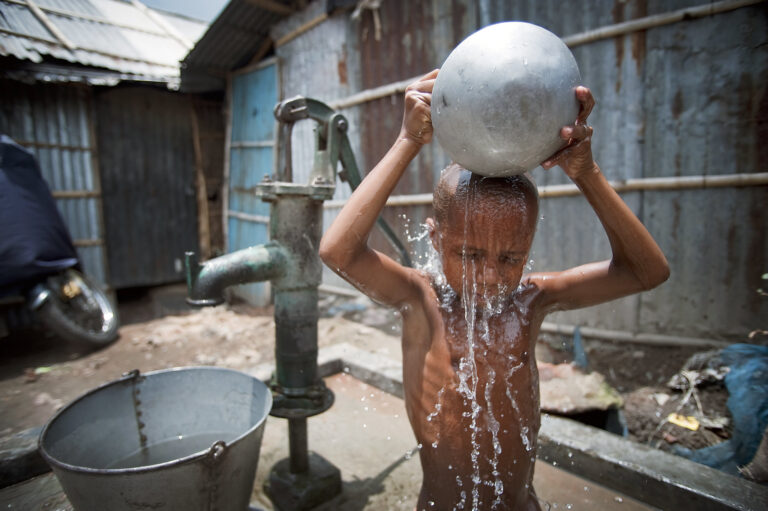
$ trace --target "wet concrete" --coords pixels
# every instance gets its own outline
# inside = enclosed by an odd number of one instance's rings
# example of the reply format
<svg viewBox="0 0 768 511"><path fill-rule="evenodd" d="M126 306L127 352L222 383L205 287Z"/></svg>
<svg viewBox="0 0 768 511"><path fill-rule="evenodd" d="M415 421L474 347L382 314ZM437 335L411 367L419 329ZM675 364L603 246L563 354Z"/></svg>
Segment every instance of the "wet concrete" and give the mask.
<svg viewBox="0 0 768 511"><path fill-rule="evenodd" d="M387 510L413 511L421 482L421 472L415 441L407 418L402 400L369 385L345 373L326 377L326 383L336 394L336 402L330 411L309 420L309 446L342 470L343 494L319 507L318 511ZM549 503L552 509L587 510L649 510L654 508L544 462L538 461L536 471L534 485L540 498ZM270 417L266 429L252 502L257 507L267 510L274 509L262 490L262 486L272 465L278 460L287 456L287 422Z"/></svg>

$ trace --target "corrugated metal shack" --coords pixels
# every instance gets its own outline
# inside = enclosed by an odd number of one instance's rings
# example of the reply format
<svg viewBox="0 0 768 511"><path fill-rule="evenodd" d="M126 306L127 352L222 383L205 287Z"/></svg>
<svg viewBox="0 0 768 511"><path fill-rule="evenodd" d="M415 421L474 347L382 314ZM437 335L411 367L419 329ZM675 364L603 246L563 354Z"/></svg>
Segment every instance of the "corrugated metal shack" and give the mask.
<svg viewBox="0 0 768 511"><path fill-rule="evenodd" d="M198 249L198 239L205 254L221 246L220 215L213 215L213 232L205 216L208 209L217 212L221 177L223 129L220 94L211 98L178 93L180 61L208 26L202 22L150 9L137 0L0 0L0 130L35 152L82 258L86 272L114 289L154 285L183 280L183 251ZM204 214L198 234L198 210Z"/></svg>
<svg viewBox="0 0 768 511"><path fill-rule="evenodd" d="M768 132L768 4L760 1L638 0L563 2L552 0L436 0L312 1L305 6L294 2L233 0L186 59L181 88L228 89L230 135L224 164L231 180L242 171L260 176L271 171L269 160L234 170L235 153L245 147L269 147L268 140L245 142L232 139L233 121L241 107L233 96L239 77L274 65L278 99L299 94L319 99L341 109L350 122L349 134L361 169L371 169L399 132L404 85L439 65L462 39L484 25L518 19L544 26L566 40L579 63L584 83L592 89L599 103L590 120L595 129L594 153L604 172L663 247L672 267L672 278L657 290L589 309L550 315L544 331L570 333L575 324L591 337L665 343L673 339L696 344L706 340L743 340L754 329L765 328L768 302L756 292L768 267L765 206L768 196L765 136ZM533 270L555 270L609 257L611 250L595 216L561 171L534 171L542 197L542 216L531 256ZM426 240L418 234L431 209L429 195L436 177L449 160L435 142L425 149L403 178L385 215L417 253L423 253ZM304 182L312 157L311 132L298 130L294 134L294 180ZM238 222L264 223L264 213L227 209L231 250L234 237L252 235L233 231ZM350 192L340 184L335 200L326 204L326 226ZM324 281L331 286L345 285L328 270ZM383 239L374 239L381 249L389 250Z"/></svg>

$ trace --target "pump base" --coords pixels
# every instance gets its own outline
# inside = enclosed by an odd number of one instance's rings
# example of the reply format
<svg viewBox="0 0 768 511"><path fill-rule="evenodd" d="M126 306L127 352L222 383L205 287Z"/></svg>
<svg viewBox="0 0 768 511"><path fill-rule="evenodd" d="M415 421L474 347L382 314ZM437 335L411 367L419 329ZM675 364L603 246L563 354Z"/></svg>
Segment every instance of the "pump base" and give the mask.
<svg viewBox="0 0 768 511"><path fill-rule="evenodd" d="M269 479L264 486L265 492L278 510L283 511L306 511L314 508L341 493L342 487L340 470L315 452L309 452L309 468L307 472L295 474L290 472L290 458L281 460L275 464L270 473Z"/></svg>

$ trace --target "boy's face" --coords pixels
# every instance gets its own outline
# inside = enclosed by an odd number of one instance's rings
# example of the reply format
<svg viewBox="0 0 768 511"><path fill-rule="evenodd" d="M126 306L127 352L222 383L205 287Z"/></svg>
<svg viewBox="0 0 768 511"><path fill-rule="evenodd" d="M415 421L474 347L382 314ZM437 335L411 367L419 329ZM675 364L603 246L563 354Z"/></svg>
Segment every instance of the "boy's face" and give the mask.
<svg viewBox="0 0 768 511"><path fill-rule="evenodd" d="M459 211L451 212L446 220L439 225L430 219L432 241L441 258L446 281L457 294L463 295L465 289L481 303L507 295L516 289L520 282L533 239L536 224L535 213L523 199L513 206L487 203L479 207L472 207L469 212Z"/></svg>

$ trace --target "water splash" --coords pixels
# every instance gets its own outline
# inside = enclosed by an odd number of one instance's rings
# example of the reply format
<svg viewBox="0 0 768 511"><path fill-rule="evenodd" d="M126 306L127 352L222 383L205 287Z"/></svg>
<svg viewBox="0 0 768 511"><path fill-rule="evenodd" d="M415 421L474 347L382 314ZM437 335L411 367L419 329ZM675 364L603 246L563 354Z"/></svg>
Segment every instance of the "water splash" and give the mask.
<svg viewBox="0 0 768 511"><path fill-rule="evenodd" d="M537 407L536 391L528 388L528 375L518 373L529 365L531 380L537 380L535 364L529 361L528 353L519 344L512 349L510 342L521 339L520 333L528 327L526 302L520 297L523 287L511 288L502 283L485 284L489 269L497 271L499 262L469 252L470 228L478 228L472 222L476 211L472 194L467 192L464 206L463 245L457 261L446 260L446 265L456 265L450 277L458 289L452 289L442 266L442 240L437 236L437 251L430 242L415 266L427 274L432 282L448 329L446 337L461 344L451 346L456 380L449 388L463 406L463 423L467 452L457 464L458 474L454 471L457 494L452 509L500 509L509 503L512 493L529 490L531 486L519 479L533 463L538 422L531 416L531 399ZM449 410L440 403L444 397L444 386L438 393L434 409L427 415L426 422L435 424L441 411ZM414 236L409 232L409 240L422 241L430 232L424 225L421 232ZM533 268L532 259L519 261L529 272ZM512 453L504 451L511 441L516 445ZM461 226L457 226L456 238L461 235ZM431 448L438 447L435 441Z"/></svg>
<svg viewBox="0 0 768 511"><path fill-rule="evenodd" d="M422 445L420 442L419 444L413 448L409 450L403 455L406 460L410 460L413 456L416 453L422 449Z"/></svg>
<svg viewBox="0 0 768 511"><path fill-rule="evenodd" d="M467 202L465 210L464 229L464 243L462 253L462 291L461 300L467 332L467 354L462 359L459 366L459 376L460 380L459 391L471 404L471 436L472 492L472 507L473 511L477 510L479 505L480 466L479 462L480 448L478 440L478 419L481 409L477 399L477 393L478 375L474 349L475 345L475 327L477 300L476 261L468 256L467 241L471 222L470 215L471 209L470 194L467 194Z"/></svg>
<svg viewBox="0 0 768 511"><path fill-rule="evenodd" d="M433 412L432 412L426 417L427 422L432 422L439 414L442 408L442 398L445 391L445 387L442 387L437 394L435 407ZM438 447L438 443L440 439L440 431L438 427L436 434L436 438L431 445L434 450Z"/></svg>

